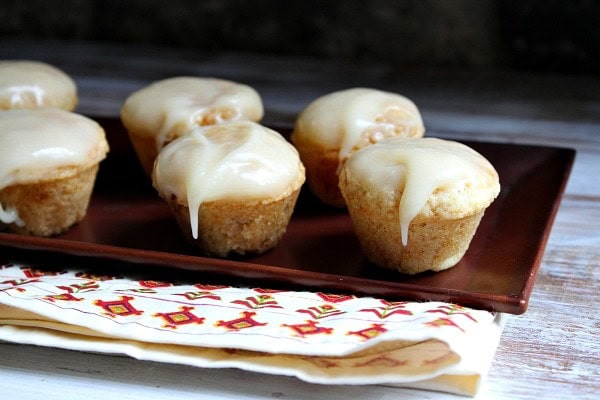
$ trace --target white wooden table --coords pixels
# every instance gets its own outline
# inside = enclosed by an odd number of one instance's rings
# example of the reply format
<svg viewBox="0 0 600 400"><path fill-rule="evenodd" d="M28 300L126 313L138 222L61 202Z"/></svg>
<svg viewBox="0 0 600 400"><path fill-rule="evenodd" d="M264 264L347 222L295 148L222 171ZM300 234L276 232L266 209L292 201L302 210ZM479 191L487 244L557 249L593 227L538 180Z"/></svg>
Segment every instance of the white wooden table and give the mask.
<svg viewBox="0 0 600 400"><path fill-rule="evenodd" d="M595 399L600 397L600 320L598 313L600 286L600 80L596 77L537 76L520 73L490 73L423 71L405 71L386 65L351 65L340 62L232 54L202 54L165 49L135 48L84 43L54 44L0 40L0 58L37 59L51 63L67 71L77 81L80 97L79 113L117 117L122 100L132 91L151 81L170 76L187 74L222 77L245 82L255 87L263 97L267 114L264 123L291 123L300 109L316 96L338 89L355 86L377 87L399 92L413 99L421 110L429 134L436 136L576 148L578 152L570 180L550 237L527 313L509 318L488 378L478 397L482 399ZM2 343L0 347L0 399L197 399L300 399L311 398L334 399L457 399L454 395L380 386L338 387L307 384L292 378L267 376L234 370L208 370L138 361L127 358Z"/></svg>

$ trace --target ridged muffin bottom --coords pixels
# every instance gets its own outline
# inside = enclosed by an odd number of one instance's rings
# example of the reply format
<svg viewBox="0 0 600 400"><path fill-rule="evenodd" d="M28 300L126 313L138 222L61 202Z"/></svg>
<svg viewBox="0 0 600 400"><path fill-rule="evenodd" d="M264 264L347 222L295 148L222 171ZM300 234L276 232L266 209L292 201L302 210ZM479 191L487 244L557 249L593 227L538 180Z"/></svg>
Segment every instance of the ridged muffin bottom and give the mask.
<svg viewBox="0 0 600 400"><path fill-rule="evenodd" d="M67 230L72 226L82 220L86 214L99 166L96 164L71 176L65 178L34 183L13 185L0 190L0 203L5 210L16 209L20 218L26 225L20 226L14 223L8 224L0 223L1 227L16 233L37 236L51 236L59 234Z"/></svg>
<svg viewBox="0 0 600 400"><path fill-rule="evenodd" d="M373 192L367 192L354 182L343 180L343 191L354 228L364 254L371 262L385 268L394 269L410 275L426 271L440 271L454 266L460 261L466 252L483 216L485 209L473 210L472 214L457 218L446 218L434 215L428 216L419 214L409 223L407 246L402 243L399 215L399 199L391 199Z"/></svg>
<svg viewBox="0 0 600 400"><path fill-rule="evenodd" d="M262 201L258 200L248 201L216 201L203 203L200 208L198 218L198 239L193 239L190 223L189 209L187 205L183 205L176 198L166 199L183 234L187 241L201 249L205 254L220 257L226 257L233 254L261 254L271 249L277 245L285 233L295 206L300 189L297 189L289 195L280 199Z"/></svg>

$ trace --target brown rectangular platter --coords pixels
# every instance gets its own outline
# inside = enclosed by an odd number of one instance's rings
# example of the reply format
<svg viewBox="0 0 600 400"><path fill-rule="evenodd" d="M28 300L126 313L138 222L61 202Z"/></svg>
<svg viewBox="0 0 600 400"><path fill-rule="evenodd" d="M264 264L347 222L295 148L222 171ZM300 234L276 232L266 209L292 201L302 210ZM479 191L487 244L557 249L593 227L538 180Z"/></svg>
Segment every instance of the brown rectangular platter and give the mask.
<svg viewBox="0 0 600 400"><path fill-rule="evenodd" d="M97 118L105 128L112 149L108 158L103 161L87 215L83 221L64 234L50 238L30 237L0 232L0 246L4 246L2 261L12 257L37 257L41 254L73 256L85 266L92 259L109 269L117 263L123 268L139 271L159 270L175 277L182 271L196 279L222 277L232 282L274 288L278 285L303 289L377 296L392 300L445 301L471 307L516 314L525 312L553 221L575 157L574 149L479 142L464 142L488 158L498 170L502 187L500 195L487 211L465 256L456 266L446 271L408 276L371 265L362 254L349 217L345 211L323 206L304 188L286 234L276 248L263 255L237 259L219 259L204 257L194 248L185 243L165 203L157 196L148 179L141 171L123 128L117 119ZM279 129L285 135L290 131Z"/></svg>

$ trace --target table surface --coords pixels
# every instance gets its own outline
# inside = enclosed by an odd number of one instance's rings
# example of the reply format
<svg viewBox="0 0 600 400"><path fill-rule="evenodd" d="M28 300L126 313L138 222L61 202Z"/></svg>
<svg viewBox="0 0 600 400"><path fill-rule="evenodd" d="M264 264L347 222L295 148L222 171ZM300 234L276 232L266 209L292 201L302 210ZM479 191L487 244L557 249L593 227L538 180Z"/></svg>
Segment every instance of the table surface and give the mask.
<svg viewBox="0 0 600 400"><path fill-rule="evenodd" d="M477 398L486 399L593 399L600 390L600 319L597 312L600 296L600 183L600 78L588 76L543 76L519 72L487 72L404 69L391 65L348 63L338 61L232 53L204 53L197 51L91 43L60 43L0 40L0 59L36 59L56 65L71 75L78 85L80 101L77 111L84 114L117 117L120 106L129 93L155 80L178 75L212 76L244 82L256 88L264 100L266 124L292 124L298 112L317 96L336 90L356 86L373 87L401 93L412 99L420 108L429 136L574 148L577 152L574 167L551 232L527 312L518 316L510 316L489 374ZM133 360L127 358L2 343L0 347L0 398L32 399L37 398L135 399L166 398L256 399L353 398L386 399L457 399L454 395L382 386L322 386L305 383L293 378L268 376L235 370L200 369Z"/></svg>

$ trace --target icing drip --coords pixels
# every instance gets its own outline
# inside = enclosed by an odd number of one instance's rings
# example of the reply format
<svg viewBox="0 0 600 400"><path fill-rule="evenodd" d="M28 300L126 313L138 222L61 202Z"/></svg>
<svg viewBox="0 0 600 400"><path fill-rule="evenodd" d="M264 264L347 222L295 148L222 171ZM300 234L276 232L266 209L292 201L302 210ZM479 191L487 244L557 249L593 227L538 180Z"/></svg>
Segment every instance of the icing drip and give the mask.
<svg viewBox="0 0 600 400"><path fill-rule="evenodd" d="M9 224L14 223L18 226L21 227L25 226L25 224L23 220L19 217L18 212L16 209L12 208L4 209L0 203L0 221L6 224Z"/></svg>
<svg viewBox="0 0 600 400"><path fill-rule="evenodd" d="M185 199L189 208L192 237L197 238L198 211L203 203L223 199L236 200L269 198L276 198L290 193L298 187L293 187L303 169L297 151L278 133L253 122L240 121L194 129L187 134L175 140L163 148L156 161L153 173L153 181L155 186L164 197L173 195L178 199Z"/></svg>

